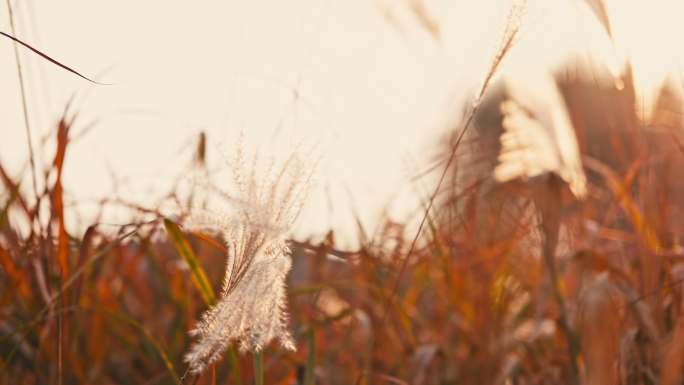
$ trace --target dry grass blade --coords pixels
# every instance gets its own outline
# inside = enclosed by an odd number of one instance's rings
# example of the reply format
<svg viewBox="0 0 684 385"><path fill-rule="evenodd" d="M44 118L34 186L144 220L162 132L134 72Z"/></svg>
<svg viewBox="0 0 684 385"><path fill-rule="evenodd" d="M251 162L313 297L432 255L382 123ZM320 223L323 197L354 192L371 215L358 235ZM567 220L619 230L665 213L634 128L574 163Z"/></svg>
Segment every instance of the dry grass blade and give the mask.
<svg viewBox="0 0 684 385"><path fill-rule="evenodd" d="M29 161L31 169L32 185L35 198L38 199L38 191L36 175L37 174L34 150L32 140L32 134L28 106L28 101L21 60L18 47L16 40L13 46L17 71L22 101L22 109L29 153ZM13 8L10 0L6 0L12 34L16 34L16 28Z"/></svg>
<svg viewBox="0 0 684 385"><path fill-rule="evenodd" d="M19 188L19 184L13 182L8 173L6 169L0 164L0 177L6 190L11 195L11 200L7 200L7 205L8 209L12 201L16 201L21 209L22 213L30 220L33 216L33 210L29 206L27 202L24 197L20 193Z"/></svg>
<svg viewBox="0 0 684 385"><path fill-rule="evenodd" d="M441 39L441 30L439 25L434 18L430 13L425 4L423 0L410 0L410 7L413 13L423 27L434 39L439 40Z"/></svg>
<svg viewBox="0 0 684 385"><path fill-rule="evenodd" d="M606 276L595 278L580 298L580 323L579 327L582 337L582 352L585 364L587 385L614 384L619 382L615 362L619 352L620 338L619 334L621 321L617 293L617 289L612 286Z"/></svg>
<svg viewBox="0 0 684 385"><path fill-rule="evenodd" d="M53 58L27 43L11 35L4 32L0 31L0 35L5 37L21 45L30 50L39 56L53 64L75 75L92 83L100 85L110 85L110 84L98 82L82 74L78 71L68 66Z"/></svg>
<svg viewBox="0 0 684 385"><path fill-rule="evenodd" d="M662 249L662 247L656 233L650 225L645 219L639 207L633 199L628 195L629 187L620 179L616 173L607 166L599 161L590 157L585 156L583 160L586 166L601 175L606 181L611 191L620 203L624 211L632 223L634 227L640 234L646 245L654 252L659 253Z"/></svg>
<svg viewBox="0 0 684 385"><path fill-rule="evenodd" d="M586 0L588 4L594 12L594 13L598 20L604 28L607 34L612 38L612 30L607 10L605 5L604 0Z"/></svg>
<svg viewBox="0 0 684 385"><path fill-rule="evenodd" d="M674 333L665 350L663 357L663 362L661 384L664 385L672 385L681 384L682 380L684 377L683 373L684 351L684 320L679 319L675 326Z"/></svg>
<svg viewBox="0 0 684 385"><path fill-rule="evenodd" d="M56 180L51 192L51 200L53 211L53 216L57 223L58 227L58 235L57 256L61 269L63 280L69 277L69 237L66 231L66 227L64 217L64 201L62 179L63 169L68 140L69 125L64 118L59 122L57 136L57 148L54 160L53 165L57 172Z"/></svg>

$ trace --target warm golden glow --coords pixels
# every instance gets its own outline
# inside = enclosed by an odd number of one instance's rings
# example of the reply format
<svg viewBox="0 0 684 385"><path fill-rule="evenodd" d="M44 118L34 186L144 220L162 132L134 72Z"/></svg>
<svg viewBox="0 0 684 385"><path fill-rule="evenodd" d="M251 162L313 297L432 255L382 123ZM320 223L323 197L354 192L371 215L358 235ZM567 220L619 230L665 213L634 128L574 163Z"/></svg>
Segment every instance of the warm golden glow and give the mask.
<svg viewBox="0 0 684 385"><path fill-rule="evenodd" d="M511 1L422 2L418 21L402 1L360 1L338 2L304 1L272 4L258 3L226 4L202 2L189 8L162 1L125 1L103 7L87 1L17 5L22 36L79 69L93 75L112 67L102 76L117 85L93 88L23 53L30 91L35 144L39 142L74 91L90 89L78 108L83 119L100 121L88 134L71 144L68 161L72 168L65 175L65 181L79 207L112 192L111 172L128 182L120 184L118 194L149 203L156 200L188 162L190 143L201 129L208 132L210 161L220 167L222 158L215 153L228 147L240 130L247 131L253 143L292 143L302 139L321 144L323 176L307 232L329 228L357 230L349 207L353 207L371 229L389 206L391 215L406 219L423 198L415 195L430 183L418 187L410 178L423 169L440 134L450 127L473 89L480 84L503 28ZM674 0L639 2L605 0L614 40L609 39L585 2L531 0L517 46L503 65L532 72L565 66L569 57L581 55L619 75L630 62L645 116L649 116L658 91L669 76L677 75L683 51L678 40L683 31L678 19L684 10L682 3ZM21 116L11 44L0 41L0 100L5 108L0 120L0 160L18 171L26 160L25 137L21 129ZM150 154L149 142L157 143Z"/></svg>

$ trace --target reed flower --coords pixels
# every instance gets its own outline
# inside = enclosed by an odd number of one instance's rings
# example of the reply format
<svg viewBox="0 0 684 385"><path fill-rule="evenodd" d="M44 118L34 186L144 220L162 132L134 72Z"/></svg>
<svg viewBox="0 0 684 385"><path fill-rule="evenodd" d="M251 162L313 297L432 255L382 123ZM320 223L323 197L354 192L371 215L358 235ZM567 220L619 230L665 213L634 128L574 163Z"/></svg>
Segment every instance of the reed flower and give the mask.
<svg viewBox="0 0 684 385"><path fill-rule="evenodd" d="M212 308L208 310L190 333L197 340L185 357L191 373L198 374L218 359L231 343L236 343L242 352L259 352L273 340L279 340L282 347L288 350L295 350L295 344L288 328L285 279L291 267L290 252L287 242L287 235L300 211L309 189L312 173L303 160L295 152L276 169L272 161L262 173L258 171L256 154L253 159L250 172L246 173L245 156L239 149L232 167L234 182L237 188L237 196L221 192L221 196L226 199L234 210L227 214L213 208L209 211L192 213L192 221L197 225L211 228L221 233L227 244L227 266L220 298Z"/></svg>
<svg viewBox="0 0 684 385"><path fill-rule="evenodd" d="M498 165L494 171L495 178L502 182L518 179L532 178L549 173L556 174L567 183L576 197L583 198L587 193L586 178L582 166L582 162L575 132L566 107L552 77L548 73L541 71L530 77L512 77L507 79L507 87L513 98L502 103L501 108L504 132L501 137L501 151ZM538 89L536 94L525 89L533 85Z"/></svg>

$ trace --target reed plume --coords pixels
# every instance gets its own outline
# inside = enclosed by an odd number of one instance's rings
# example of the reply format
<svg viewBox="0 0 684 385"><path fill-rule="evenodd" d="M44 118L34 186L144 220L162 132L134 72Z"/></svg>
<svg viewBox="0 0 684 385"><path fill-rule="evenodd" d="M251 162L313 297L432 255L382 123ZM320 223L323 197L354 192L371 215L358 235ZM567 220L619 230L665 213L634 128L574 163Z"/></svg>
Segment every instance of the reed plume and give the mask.
<svg viewBox="0 0 684 385"><path fill-rule="evenodd" d="M298 154L294 153L276 169L274 160L270 162L263 173L259 172L257 155L252 158L249 174L244 171L248 168L240 145L232 167L234 184L237 188L237 197L221 192L235 210L228 214L214 208L210 211L191 213L191 219L197 224L212 228L223 235L227 245L227 266L221 296L215 306L208 310L190 333L197 340L185 357L191 373L197 374L219 359L230 343L237 343L241 352L259 352L274 339L278 339L282 347L288 350L295 350L295 343L288 329L288 320L285 279L291 267L290 252L287 241L287 236L302 207L311 183L312 171Z"/></svg>

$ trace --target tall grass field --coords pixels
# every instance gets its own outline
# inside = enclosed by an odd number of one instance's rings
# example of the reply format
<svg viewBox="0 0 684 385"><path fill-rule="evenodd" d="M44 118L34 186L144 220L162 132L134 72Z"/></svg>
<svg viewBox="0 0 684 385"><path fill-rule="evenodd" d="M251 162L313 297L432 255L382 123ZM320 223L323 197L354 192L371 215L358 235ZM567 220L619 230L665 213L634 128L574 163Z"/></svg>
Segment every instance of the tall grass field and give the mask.
<svg viewBox="0 0 684 385"><path fill-rule="evenodd" d="M224 155L230 178L225 186L210 178L205 155L217 147L203 132L192 145L193 163L179 173L182 181L163 198L170 206L144 206L119 195L96 202L97 220L77 228L69 220L75 213L61 175L80 165L68 162L76 125L82 124L78 103L69 103L53 127L44 128L50 148L26 141L24 166L17 172L0 162L0 385L122 384L427 385L466 384L499 385L675 385L684 383L684 83L670 73L658 82L644 83L643 61L631 53L628 29L651 27L619 23L617 1L576 1L620 59L617 66L570 55L559 64L517 65L517 47L530 37L528 2L516 1L500 5L511 9L505 25L495 25L501 37L468 102L453 111L457 121L446 136L436 138L428 163L416 166L433 177L412 223L386 219L374 232L357 223L358 249L339 245L336 230L320 229L321 237L297 238L292 233L309 202L323 154L303 143L282 156L272 156L239 141ZM0 39L11 46L18 79L22 125L2 128L21 138L36 130L25 83L32 70L20 64L25 53L93 87L111 86L16 34L16 5L8 0L4 8L11 23ZM433 40L445 32L421 0L399 2ZM114 207L126 208L128 220L114 224L101 218ZM644 12L662 5L643 4Z"/></svg>

